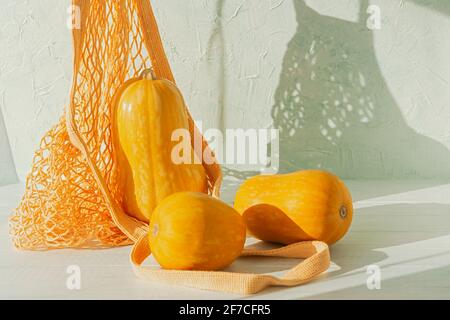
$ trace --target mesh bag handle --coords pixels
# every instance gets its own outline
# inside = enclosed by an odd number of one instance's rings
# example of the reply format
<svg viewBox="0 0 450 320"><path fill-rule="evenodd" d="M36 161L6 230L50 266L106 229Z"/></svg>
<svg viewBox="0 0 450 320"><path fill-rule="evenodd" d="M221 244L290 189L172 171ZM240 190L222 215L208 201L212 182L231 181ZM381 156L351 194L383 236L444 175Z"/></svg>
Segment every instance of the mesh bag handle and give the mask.
<svg viewBox="0 0 450 320"><path fill-rule="evenodd" d="M301 242L275 249L267 250L245 249L242 256L260 256L305 259L280 277L264 274L247 273L206 271L188 271L164 270L141 266L151 252L148 237L143 235L134 246L131 253L131 263L133 264L134 272L141 279L152 281L159 281L174 285L179 285L206 290L219 291L246 295L258 293L268 287L273 286L297 286L309 282L329 268L330 260L329 248L324 242L316 241L309 241Z"/></svg>

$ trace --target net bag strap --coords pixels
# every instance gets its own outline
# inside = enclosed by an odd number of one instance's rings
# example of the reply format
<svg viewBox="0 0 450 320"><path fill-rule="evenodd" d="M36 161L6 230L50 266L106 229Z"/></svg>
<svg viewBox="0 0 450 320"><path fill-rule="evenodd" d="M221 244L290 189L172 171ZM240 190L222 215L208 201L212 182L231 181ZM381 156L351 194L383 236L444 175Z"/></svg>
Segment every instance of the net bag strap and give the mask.
<svg viewBox="0 0 450 320"><path fill-rule="evenodd" d="M329 268L330 262L329 248L325 243L318 241L313 241L301 242L275 249L269 250L262 250L248 249L244 250L242 256L259 256L292 258L305 259L280 277L264 274L225 272L201 271L188 271L164 270L141 266L151 252L147 236L142 236L132 249L131 260L134 268L134 272L139 278L152 281L161 281L170 284L196 288L206 290L229 292L230 293L247 295L257 293L270 286L295 286L309 282Z"/></svg>

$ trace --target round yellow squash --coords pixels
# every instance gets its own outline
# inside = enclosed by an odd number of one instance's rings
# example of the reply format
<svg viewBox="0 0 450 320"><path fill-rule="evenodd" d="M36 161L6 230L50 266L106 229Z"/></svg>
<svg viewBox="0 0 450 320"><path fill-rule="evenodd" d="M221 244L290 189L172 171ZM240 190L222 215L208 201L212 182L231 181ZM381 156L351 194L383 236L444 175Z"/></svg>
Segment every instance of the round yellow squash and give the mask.
<svg viewBox="0 0 450 320"><path fill-rule="evenodd" d="M116 106L113 133L115 151L119 172L118 182L124 209L126 213L142 221L149 222L152 212L159 202L169 195L178 192L184 191L207 192L207 181L205 169L191 147L189 161L180 164L174 161L172 153L178 142L172 140L172 133L177 129L189 130L189 123L188 116L182 95L176 86L168 80L156 80L151 72L146 72L142 78L129 80L119 91L116 96Z"/></svg>
<svg viewBox="0 0 450 320"><path fill-rule="evenodd" d="M243 220L239 213L225 203L202 193L188 192L181 192L169 196L160 203L152 214L149 230L150 247L155 258L163 269L186 270L218 270L230 265L243 251L246 235L246 228Z"/></svg>
<svg viewBox="0 0 450 320"><path fill-rule="evenodd" d="M289 244L301 241L314 240L323 241L331 245L343 237L349 229L352 219L353 209L351 196L349 191L342 181L335 175L321 170L306 170L289 174L268 176L257 176L249 179L239 188L235 200L235 209L242 214L250 233L261 240L278 243Z"/></svg>

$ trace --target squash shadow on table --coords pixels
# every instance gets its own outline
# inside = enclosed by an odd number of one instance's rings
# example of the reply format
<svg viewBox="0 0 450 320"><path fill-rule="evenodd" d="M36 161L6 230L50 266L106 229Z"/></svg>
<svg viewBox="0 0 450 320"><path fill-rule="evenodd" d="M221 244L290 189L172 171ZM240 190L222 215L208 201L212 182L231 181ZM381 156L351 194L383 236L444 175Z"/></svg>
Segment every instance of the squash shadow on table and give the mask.
<svg viewBox="0 0 450 320"><path fill-rule="evenodd" d="M366 273L367 266L380 264L390 257L383 249L410 244L421 241L449 235L447 220L443 220L450 210L449 204L424 203L422 204L405 204L383 205L357 209L354 215L353 223L347 235L341 241L330 247L331 260L337 267L336 271L332 269L311 282L312 286L316 281L336 279L359 273ZM253 258L247 263L238 263L232 270L236 272L277 272L286 271L300 262L296 259L287 259L283 262L280 258L272 262L266 259ZM258 294L261 296L281 290L296 290L296 288L271 287ZM413 262L419 258L401 261L406 264ZM392 265L383 264L384 268ZM337 290L346 288L337 288Z"/></svg>
<svg viewBox="0 0 450 320"><path fill-rule="evenodd" d="M441 178L450 173L450 152L443 144L416 132L408 126L382 74L374 49L374 32L366 27L368 0L360 1L360 16L358 22L346 21L320 14L311 8L302 0L294 0L298 29L288 45L284 58L282 70L272 110L273 126L280 131L280 173L286 173L302 169L318 168L331 171L345 179L378 179ZM243 179L258 173L256 172L240 172L235 170L225 169L225 174ZM377 190L376 197L385 194L383 190ZM410 191L405 183L405 191Z"/></svg>
<svg viewBox="0 0 450 320"><path fill-rule="evenodd" d="M243 273L250 273L263 274L274 273L279 276L290 269L299 264L300 260L298 259L275 258L267 257L241 257L224 271Z"/></svg>
<svg viewBox="0 0 450 320"><path fill-rule="evenodd" d="M244 256L235 261L235 262L225 270L231 272L254 273L263 274L272 273L276 273L280 274L292 268L300 262L300 259L292 259L273 257ZM253 238L249 238L250 242L247 240L246 248L265 250L279 248L281 245L261 241Z"/></svg>

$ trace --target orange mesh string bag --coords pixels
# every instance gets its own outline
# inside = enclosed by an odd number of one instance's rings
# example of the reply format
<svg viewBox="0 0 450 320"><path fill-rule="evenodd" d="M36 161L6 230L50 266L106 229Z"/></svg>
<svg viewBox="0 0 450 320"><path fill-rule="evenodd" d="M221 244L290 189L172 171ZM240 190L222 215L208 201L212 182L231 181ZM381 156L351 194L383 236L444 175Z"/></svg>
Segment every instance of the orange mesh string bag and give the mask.
<svg viewBox="0 0 450 320"><path fill-rule="evenodd" d="M73 5L80 10L80 28L73 30L74 56L73 81L69 105L60 120L42 139L41 144L35 155L31 171L27 178L25 195L10 220L10 232L14 244L18 249L41 250L64 248L104 248L134 244L130 257L134 272L140 278L204 289L246 294L255 293L269 286L294 286L308 282L328 269L330 260L328 246L324 243L316 241L303 242L272 250L245 249L242 256L269 256L306 259L280 277L247 273L163 270L141 266L151 252L148 236L148 225L126 214L122 208L123 201L120 190L118 161L113 146L113 117L116 93L128 80L136 78L144 71L152 68L157 78L174 81L161 41L157 25L149 0L73 0ZM210 158L202 164L207 175L208 194L218 197L222 178L221 167ZM203 154L213 154L186 109L193 148L201 160ZM202 150L195 150L195 140L202 137Z"/></svg>
<svg viewBox="0 0 450 320"><path fill-rule="evenodd" d="M61 120L42 139L40 148L36 151L30 174L27 178L25 195L10 221L12 238L16 248L36 250L63 248L83 248L110 247L131 244L148 226L128 216L122 211L120 193L118 189L118 172L111 135L114 95L128 79L138 77L143 70L152 68L158 77L173 81L173 76L162 46L154 15L149 0L74 0L73 4L79 13L80 28L73 30L74 54L73 81L70 104ZM221 173L219 165L205 165L210 193L218 196ZM199 134L191 118L189 117L191 135ZM204 141L203 149L209 147Z"/></svg>

